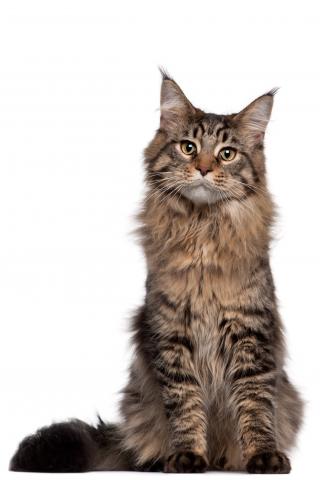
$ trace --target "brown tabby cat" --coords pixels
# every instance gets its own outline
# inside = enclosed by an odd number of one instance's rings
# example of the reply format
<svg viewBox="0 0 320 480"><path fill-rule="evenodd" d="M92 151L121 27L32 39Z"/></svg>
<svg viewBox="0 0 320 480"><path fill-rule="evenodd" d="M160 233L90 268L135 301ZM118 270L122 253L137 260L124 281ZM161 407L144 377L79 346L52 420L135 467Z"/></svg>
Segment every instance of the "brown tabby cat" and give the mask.
<svg viewBox="0 0 320 480"><path fill-rule="evenodd" d="M261 96L239 113L228 115L207 114L192 105L178 86L167 74L163 73L160 127L145 152L146 180L148 189L140 219L140 234L147 261L148 272L145 303L133 320L135 355L121 405L122 420L119 425L100 423L96 428L77 420L52 425L23 440L11 462L11 470L62 472L97 470L162 470L166 472L202 472L208 469L245 470L251 473L289 473L291 464L285 453L293 446L302 418L302 403L284 370L284 342L269 262L270 229L274 216L274 208L266 184L263 139L272 108L274 91Z"/></svg>

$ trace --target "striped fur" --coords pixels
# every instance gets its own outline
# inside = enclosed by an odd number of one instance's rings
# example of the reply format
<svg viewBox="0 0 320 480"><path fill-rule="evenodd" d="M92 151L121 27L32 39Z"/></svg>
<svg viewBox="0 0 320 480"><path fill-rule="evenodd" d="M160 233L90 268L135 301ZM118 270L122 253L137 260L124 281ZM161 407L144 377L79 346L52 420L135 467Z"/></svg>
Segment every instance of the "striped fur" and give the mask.
<svg viewBox="0 0 320 480"><path fill-rule="evenodd" d="M226 115L207 114L192 105L175 82L164 73L162 82L160 128L145 151L146 182L147 190L143 208L138 217L140 225L138 232L147 260L148 272L145 303L133 318L133 336L135 355L121 405L122 420L117 427L100 426L96 428L80 424L86 461L81 470L110 470L123 469L146 470L159 469L168 472L201 472L207 469L230 470L246 470L252 473L287 473L291 470L287 454L293 444L302 419L302 401L283 370L285 353L282 324L279 316L269 260L270 229L274 218L274 208L266 183L263 138L271 112L274 91L261 96L238 114ZM44 448L47 459L50 448L49 436L53 425L22 445L10 464L13 470L39 470L34 450ZM222 161L218 153L224 146L236 150L235 159L229 162ZM197 152L187 157L181 150L181 140L188 140L197 146ZM67 471L61 464L63 455L55 452L55 464L51 471ZM69 466L68 471L77 471L77 458ZM61 429L61 446L65 436ZM70 424L75 429L77 422Z"/></svg>

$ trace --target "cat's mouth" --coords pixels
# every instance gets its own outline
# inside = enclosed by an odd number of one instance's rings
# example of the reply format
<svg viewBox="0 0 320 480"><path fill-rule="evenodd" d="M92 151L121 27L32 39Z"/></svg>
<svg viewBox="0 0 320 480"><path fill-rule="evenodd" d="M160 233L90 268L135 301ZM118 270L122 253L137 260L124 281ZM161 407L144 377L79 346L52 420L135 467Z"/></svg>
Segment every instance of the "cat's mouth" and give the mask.
<svg viewBox="0 0 320 480"><path fill-rule="evenodd" d="M200 180L195 180L191 183L184 186L181 190L181 194L197 205L210 204L216 203L224 198L224 196L220 190L211 183L198 179Z"/></svg>

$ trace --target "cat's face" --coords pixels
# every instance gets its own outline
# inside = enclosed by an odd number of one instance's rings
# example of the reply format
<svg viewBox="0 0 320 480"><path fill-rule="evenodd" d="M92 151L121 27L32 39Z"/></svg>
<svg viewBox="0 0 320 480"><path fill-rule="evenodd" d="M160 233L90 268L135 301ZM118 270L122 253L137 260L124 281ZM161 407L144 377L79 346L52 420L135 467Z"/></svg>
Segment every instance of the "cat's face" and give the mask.
<svg viewBox="0 0 320 480"><path fill-rule="evenodd" d="M207 114L193 106L185 96L178 85L171 79L164 75L161 92L161 119L160 128L154 140L146 150L147 178L154 189L158 189L159 195L178 199L181 195L196 205L212 204L222 201L237 200L241 201L259 188L259 183L263 180L264 172L263 139L265 131L271 112L274 92L261 96L238 114L226 115Z"/></svg>

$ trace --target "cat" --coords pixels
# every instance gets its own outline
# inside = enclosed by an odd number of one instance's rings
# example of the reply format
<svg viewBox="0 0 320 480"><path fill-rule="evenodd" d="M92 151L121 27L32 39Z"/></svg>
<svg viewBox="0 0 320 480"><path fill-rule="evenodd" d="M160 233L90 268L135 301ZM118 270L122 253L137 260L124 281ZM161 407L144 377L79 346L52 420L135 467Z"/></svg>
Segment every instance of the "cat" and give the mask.
<svg viewBox="0 0 320 480"><path fill-rule="evenodd" d="M267 188L264 151L264 136L271 113L275 89L261 96L237 114L220 115L207 113L193 106L176 82L164 70L162 74L160 127L145 151L145 177L147 192L139 217L138 233L145 253L148 271L145 302L133 318L132 326L135 351L128 383L123 392L121 407L122 418L119 424L105 423L100 419L95 427L77 419L44 427L22 441L10 464L10 469L15 471L78 472L93 470L124 470L178 472L203 472L207 470L229 470L253 473L289 473L291 467L287 454L294 443L303 417L303 402L284 370L284 339L269 262L270 230L274 221L274 206Z"/></svg>

